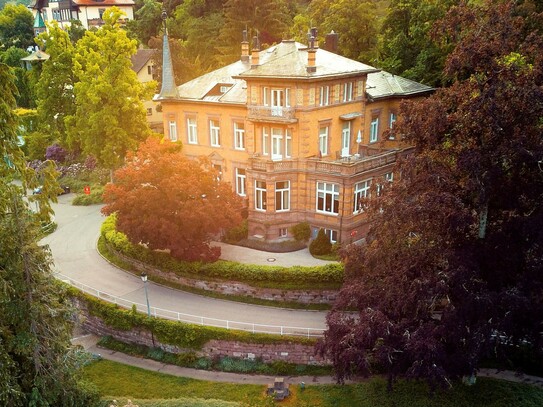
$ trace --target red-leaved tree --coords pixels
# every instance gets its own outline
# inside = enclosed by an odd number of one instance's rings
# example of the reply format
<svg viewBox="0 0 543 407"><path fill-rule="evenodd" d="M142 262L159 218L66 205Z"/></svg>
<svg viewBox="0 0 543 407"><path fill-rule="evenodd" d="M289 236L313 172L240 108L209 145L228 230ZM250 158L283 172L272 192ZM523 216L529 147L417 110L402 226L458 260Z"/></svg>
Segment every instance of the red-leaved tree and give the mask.
<svg viewBox="0 0 543 407"><path fill-rule="evenodd" d="M525 347L540 364L543 359L543 122L543 37L534 23L540 15L521 16L511 1L487 1L481 6L463 6L451 9L442 26L442 34L458 44L447 60L445 74L457 82L418 104L403 104L397 132L416 147L416 153L399 166L402 179L369 205L374 223L365 245L348 249L345 253L346 281L337 303L327 319L328 329L318 350L332 359L340 381L353 375L385 370L389 376L389 386L397 375L426 379L433 385L450 383L450 379L475 374L483 357L508 356ZM354 309L358 311L355 315L344 310Z"/></svg>
<svg viewBox="0 0 543 407"><path fill-rule="evenodd" d="M231 185L218 180L218 174L204 161L191 160L182 154L180 146L169 141L151 138L142 143L137 152L128 154L125 165L115 173L115 183L106 185L104 197L106 205L101 211L105 214L117 213L117 229L125 234L133 244L145 244L151 249L168 249L174 258L191 261L215 261L220 255L220 248L209 246L211 238L223 229L237 225L241 220L241 200L232 190Z"/></svg>

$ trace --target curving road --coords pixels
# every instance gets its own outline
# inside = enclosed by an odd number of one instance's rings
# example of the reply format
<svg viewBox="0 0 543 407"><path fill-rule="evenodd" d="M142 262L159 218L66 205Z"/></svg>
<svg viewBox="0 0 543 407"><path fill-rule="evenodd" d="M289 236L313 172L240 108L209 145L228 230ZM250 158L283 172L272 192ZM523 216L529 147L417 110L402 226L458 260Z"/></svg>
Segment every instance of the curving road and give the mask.
<svg viewBox="0 0 543 407"><path fill-rule="evenodd" d="M143 284L140 278L116 268L101 257L95 248L101 224L104 219L100 212L101 205L83 206L71 206L72 193L59 197L59 202L53 206L58 227L54 233L43 239L42 243L49 245L53 255L55 272L70 279L119 298L141 304L146 304ZM295 327L317 329L324 329L326 312L284 309L246 304L210 298L172 289L148 282L148 293L151 306L176 312L216 319L266 325ZM229 327L235 327L235 323L230 323Z"/></svg>

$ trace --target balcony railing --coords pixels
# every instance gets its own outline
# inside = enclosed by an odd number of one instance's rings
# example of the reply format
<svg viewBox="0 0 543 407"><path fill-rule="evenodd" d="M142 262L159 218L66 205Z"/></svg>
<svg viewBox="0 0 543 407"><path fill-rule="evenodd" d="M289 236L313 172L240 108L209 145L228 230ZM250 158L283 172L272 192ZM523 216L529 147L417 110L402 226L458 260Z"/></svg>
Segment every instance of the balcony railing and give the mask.
<svg viewBox="0 0 543 407"><path fill-rule="evenodd" d="M271 106L248 106L248 119L252 120L273 121L294 122L298 119L295 118L295 109L291 107Z"/></svg>
<svg viewBox="0 0 543 407"><path fill-rule="evenodd" d="M320 173L344 175L347 176L361 173L390 164L394 163L397 159L399 151L395 150L376 155L363 157L350 157L350 160L343 159L335 161L326 161L316 158L296 159L280 161L273 161L257 157L250 159L250 166L251 170L273 173L289 171L299 171Z"/></svg>

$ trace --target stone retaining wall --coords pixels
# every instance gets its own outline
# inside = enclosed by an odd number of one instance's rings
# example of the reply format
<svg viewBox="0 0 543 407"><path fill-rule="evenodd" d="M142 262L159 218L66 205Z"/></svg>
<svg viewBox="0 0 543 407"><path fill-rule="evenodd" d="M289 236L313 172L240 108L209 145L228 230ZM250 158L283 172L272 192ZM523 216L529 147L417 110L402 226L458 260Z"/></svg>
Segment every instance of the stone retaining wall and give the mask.
<svg viewBox="0 0 543 407"><path fill-rule="evenodd" d="M223 357L227 356L245 359L261 359L265 362L283 361L296 364L326 365L331 364L315 353L313 346L287 342L279 344L262 344L220 340L212 340L204 345L202 349L196 352L197 356L214 357ZM176 346L161 343L146 330L142 329L134 329L127 331L115 329L105 324L100 318L90 315L82 302L78 300L78 305L81 313L80 318L80 323L85 330L98 336L110 336L122 342L161 348L165 351L176 354L194 352L194 350L181 348Z"/></svg>
<svg viewBox="0 0 543 407"><path fill-rule="evenodd" d="M233 281L223 281L203 280L195 279L179 276L172 272L165 272L147 264L134 259L123 254L115 250L108 246L108 247L114 254L140 271L180 285L214 292L226 295L246 296L255 298L280 302L295 302L305 304L333 304L337 298L338 290L287 290L268 288L255 287L244 283Z"/></svg>

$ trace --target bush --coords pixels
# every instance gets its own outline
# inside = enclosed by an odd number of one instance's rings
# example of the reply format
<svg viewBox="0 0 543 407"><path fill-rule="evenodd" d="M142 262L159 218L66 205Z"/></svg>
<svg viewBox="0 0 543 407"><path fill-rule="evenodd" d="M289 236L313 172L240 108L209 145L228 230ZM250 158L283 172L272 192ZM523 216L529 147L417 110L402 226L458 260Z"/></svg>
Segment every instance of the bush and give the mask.
<svg viewBox="0 0 543 407"><path fill-rule="evenodd" d="M30 160L43 160L45 157L47 147L53 142L52 137L46 134L39 132L33 132L28 134L25 138L25 146L27 153L27 158Z"/></svg>
<svg viewBox="0 0 543 407"><path fill-rule="evenodd" d="M63 163L65 161L68 154L68 151L56 143L46 148L45 157L48 160L53 160L59 163Z"/></svg>
<svg viewBox="0 0 543 407"><path fill-rule="evenodd" d="M236 243L242 240L247 238L248 234L248 222L245 218L241 223L241 224L228 230L224 237L224 241L228 243Z"/></svg>
<svg viewBox="0 0 543 407"><path fill-rule="evenodd" d="M332 245L327 235L325 234L324 229L321 228L318 233L317 237L310 243L309 250L312 255L321 255L330 254L332 250Z"/></svg>
<svg viewBox="0 0 543 407"><path fill-rule="evenodd" d="M308 241L311 235L311 231L310 226L308 222L303 222L293 226L290 230L294 237L297 241L304 241L304 242Z"/></svg>
<svg viewBox="0 0 543 407"><path fill-rule="evenodd" d="M78 194L72 202L72 205L87 206L89 205L103 203L102 197L104 192L104 187L100 186L94 186L94 188L91 188L91 193L87 195L88 194Z"/></svg>

